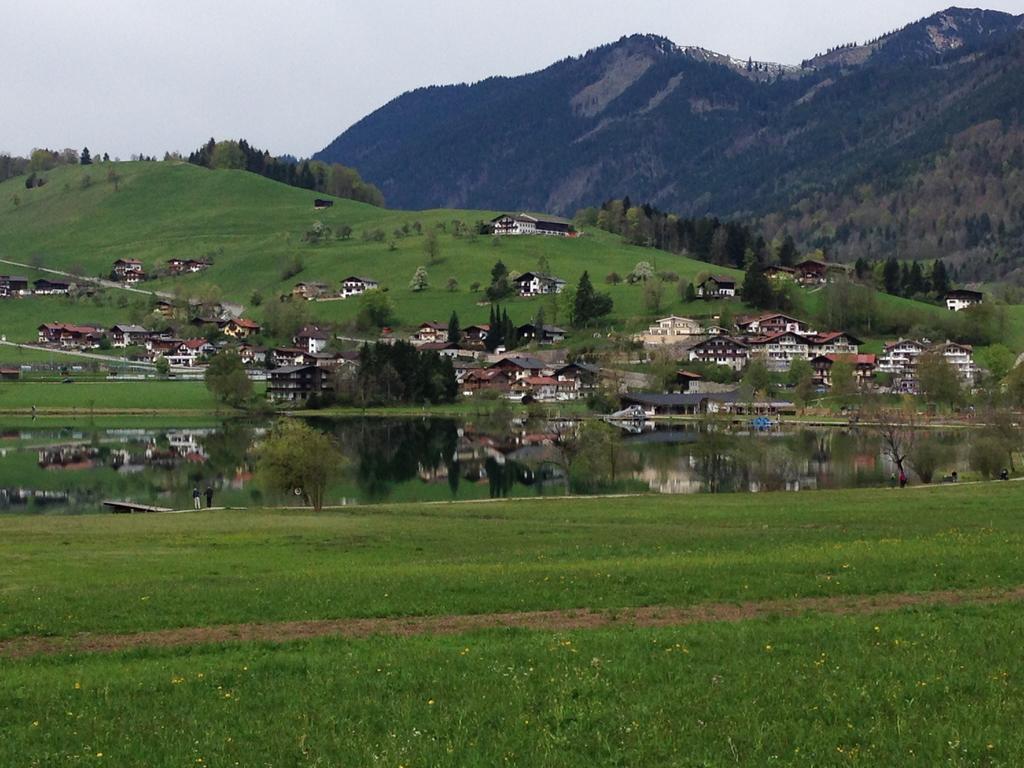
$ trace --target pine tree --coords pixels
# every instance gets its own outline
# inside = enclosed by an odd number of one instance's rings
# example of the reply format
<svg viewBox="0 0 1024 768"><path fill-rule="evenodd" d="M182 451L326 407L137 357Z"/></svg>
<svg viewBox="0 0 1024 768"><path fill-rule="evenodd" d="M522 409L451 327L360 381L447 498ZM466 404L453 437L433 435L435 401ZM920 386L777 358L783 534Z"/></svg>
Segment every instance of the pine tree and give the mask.
<svg viewBox="0 0 1024 768"><path fill-rule="evenodd" d="M771 308L774 301L774 293L768 279L764 273L763 267L754 260L748 267L741 290L741 298L748 304L757 308Z"/></svg>
<svg viewBox="0 0 1024 768"><path fill-rule="evenodd" d="M788 234L783 241L779 253L779 263L783 266L790 267L795 264L798 254L797 248L794 239Z"/></svg>
<svg viewBox="0 0 1024 768"><path fill-rule="evenodd" d="M944 264L942 260L936 260L933 265L931 277L931 286L932 290L937 296L942 297L949 291L950 287L949 277Z"/></svg>
<svg viewBox="0 0 1024 768"><path fill-rule="evenodd" d="M92 159L89 151L87 147L84 147L81 153L80 158L80 165L92 165Z"/></svg>
<svg viewBox="0 0 1024 768"><path fill-rule="evenodd" d="M459 344L462 337L458 314L453 309L448 325L448 344Z"/></svg>
<svg viewBox="0 0 1024 768"><path fill-rule="evenodd" d="M899 295L900 283L900 268L899 263L894 257L890 257L885 264L883 274L883 284L886 293L893 295Z"/></svg>
<svg viewBox="0 0 1024 768"><path fill-rule="evenodd" d="M589 277L589 272L585 271L581 276L577 286L574 302L572 318L572 324L579 327L586 326L591 320L594 292L593 286Z"/></svg>

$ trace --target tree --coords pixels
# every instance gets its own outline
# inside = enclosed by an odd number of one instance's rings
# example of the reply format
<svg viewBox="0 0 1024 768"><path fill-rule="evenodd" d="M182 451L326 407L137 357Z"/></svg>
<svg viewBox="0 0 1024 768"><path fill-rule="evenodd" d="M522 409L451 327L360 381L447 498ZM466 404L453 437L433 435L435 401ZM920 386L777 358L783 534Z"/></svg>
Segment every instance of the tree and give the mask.
<svg viewBox="0 0 1024 768"><path fill-rule="evenodd" d="M440 263L440 246L437 229L432 228L427 231L423 247L423 251L428 265L432 266Z"/></svg>
<svg viewBox="0 0 1024 768"><path fill-rule="evenodd" d="M653 267L648 261L641 261L636 264L632 271L628 276L628 281L632 284L639 282L645 282L654 276L655 272Z"/></svg>
<svg viewBox="0 0 1024 768"><path fill-rule="evenodd" d="M156 360L155 367L155 371L160 378L167 378L170 372L170 365L166 358L162 356Z"/></svg>
<svg viewBox="0 0 1024 768"><path fill-rule="evenodd" d="M258 454L257 475L268 489L282 493L294 493L299 496L317 512L322 511L328 480L336 476L343 461L341 455L326 435L310 427L303 422L289 419L280 421L259 449Z"/></svg>
<svg viewBox="0 0 1024 768"><path fill-rule="evenodd" d="M363 293L359 300L360 303L356 318L356 326L364 330L378 329L395 324L396 320L394 307L387 293L379 290L371 290Z"/></svg>
<svg viewBox="0 0 1024 768"><path fill-rule="evenodd" d="M447 279L446 284L446 290L449 292L457 292L459 288L459 283L457 279L453 275Z"/></svg>
<svg viewBox="0 0 1024 768"><path fill-rule="evenodd" d="M581 276L575 291L571 320L572 325L579 327L585 327L610 313L613 305L610 295L595 292L587 270Z"/></svg>
<svg viewBox="0 0 1024 768"><path fill-rule="evenodd" d="M240 357L234 351L223 351L214 356L211 360L204 374L204 379L207 387L212 394L220 400L231 406L236 407L250 399L253 393L253 385L247 374Z"/></svg>
<svg viewBox="0 0 1024 768"><path fill-rule="evenodd" d="M753 259L747 269L741 291L741 296L744 302L756 308L771 308L774 302L773 290L762 265Z"/></svg>
<svg viewBox="0 0 1024 768"><path fill-rule="evenodd" d="M917 369L921 392L931 402L950 405L958 403L962 400L963 395L959 378L957 373L947 361L944 355L938 352L927 352L918 358Z"/></svg>
<svg viewBox="0 0 1024 768"><path fill-rule="evenodd" d="M831 389L832 395L838 398L845 398L850 397L856 393L857 389L854 367L850 362L840 359L833 363L831 371Z"/></svg>
<svg viewBox="0 0 1024 768"><path fill-rule="evenodd" d="M681 296L686 303L693 303L697 301L698 297L693 282L687 282Z"/></svg>
<svg viewBox="0 0 1024 768"><path fill-rule="evenodd" d="M497 301L506 298L511 294L513 289L509 280L509 273L507 268L500 259L493 266L491 272L491 283L486 292L487 297L492 301Z"/></svg>
<svg viewBox="0 0 1024 768"><path fill-rule="evenodd" d="M942 260L936 260L933 265L931 276L931 283L932 291L937 297L942 298L950 289L950 283L948 273Z"/></svg>
<svg viewBox="0 0 1024 768"><path fill-rule="evenodd" d="M645 282L643 289L643 293L644 305L647 312L652 313L656 313L660 312L662 304L664 290L662 281L659 279L652 279Z"/></svg>
<svg viewBox="0 0 1024 768"><path fill-rule="evenodd" d="M420 292L426 289L429 284L427 271L425 266L419 266L416 270L409 284L410 289L415 292Z"/></svg>
<svg viewBox="0 0 1024 768"><path fill-rule="evenodd" d="M914 448L916 433L915 429L916 425L913 416L894 410L880 410L872 414L871 421L875 424L874 428L881 440L884 454L892 460L901 474L906 474L906 465L908 457Z"/></svg>
<svg viewBox="0 0 1024 768"><path fill-rule="evenodd" d="M114 187L115 192L119 191L119 185L121 177L113 167L108 171L107 177L107 181Z"/></svg>
<svg viewBox="0 0 1024 768"><path fill-rule="evenodd" d="M771 377L765 361L759 358L756 358L751 360L747 367L743 380L743 385L750 393L750 398L754 400L759 392L767 392L771 382Z"/></svg>
<svg viewBox="0 0 1024 768"><path fill-rule="evenodd" d="M457 313L453 310L448 323L448 343L453 344L458 344L461 340L462 335L461 332L459 320Z"/></svg>
<svg viewBox="0 0 1024 768"><path fill-rule="evenodd" d="M585 421L580 427L576 437L568 447L570 478L575 489L584 492L598 490L609 485L613 485L620 479L626 460L622 445L622 436L620 430L601 421Z"/></svg>
<svg viewBox="0 0 1024 768"><path fill-rule="evenodd" d="M898 295L900 291L900 283L901 275L899 262L894 258L889 258L885 263L883 271L883 284L885 292L894 295Z"/></svg>
<svg viewBox="0 0 1024 768"><path fill-rule="evenodd" d="M80 165L92 165L92 159L89 151L87 147L84 147L81 153L80 158Z"/></svg>
<svg viewBox="0 0 1024 768"><path fill-rule="evenodd" d="M908 457L910 465L924 484L930 484L936 471L949 459L949 451L939 442L937 437L930 437L916 442L911 446Z"/></svg>
<svg viewBox="0 0 1024 768"><path fill-rule="evenodd" d="M781 266L791 267L795 265L798 253L795 243L791 235L787 234L783 241L779 251L779 262Z"/></svg>
<svg viewBox="0 0 1024 768"><path fill-rule="evenodd" d="M810 363L805 358L796 358L792 362L787 375L787 383L793 387L794 395L798 405L804 407L814 394L814 372Z"/></svg>
<svg viewBox="0 0 1024 768"><path fill-rule="evenodd" d="M223 141L217 143L214 148L210 161L210 167L216 169L227 169L242 170L246 169L246 157L238 141Z"/></svg>

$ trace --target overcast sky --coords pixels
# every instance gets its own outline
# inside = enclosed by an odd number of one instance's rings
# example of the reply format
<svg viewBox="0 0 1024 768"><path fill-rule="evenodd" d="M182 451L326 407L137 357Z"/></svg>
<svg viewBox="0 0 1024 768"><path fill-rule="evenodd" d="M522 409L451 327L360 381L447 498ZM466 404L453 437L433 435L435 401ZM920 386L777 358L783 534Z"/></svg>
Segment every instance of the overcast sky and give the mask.
<svg viewBox="0 0 1024 768"><path fill-rule="evenodd" d="M423 85L475 81L491 75L520 75L636 31L661 34L682 45L699 45L738 57L794 63L834 45L875 36L946 7L940 0L509 0L277 0L3 0L0 9L0 152L26 153L33 147L82 147L126 158L133 153L161 154L166 150L190 151L209 137L243 138L276 154L310 155L354 122L404 91ZM989 0L985 7L1024 14L1024 0Z"/></svg>

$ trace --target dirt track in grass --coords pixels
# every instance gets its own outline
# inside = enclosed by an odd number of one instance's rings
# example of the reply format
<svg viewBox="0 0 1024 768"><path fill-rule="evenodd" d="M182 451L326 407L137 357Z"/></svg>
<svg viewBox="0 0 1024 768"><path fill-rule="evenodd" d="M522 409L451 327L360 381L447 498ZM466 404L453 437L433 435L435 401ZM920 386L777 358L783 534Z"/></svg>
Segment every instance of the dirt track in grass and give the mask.
<svg viewBox="0 0 1024 768"><path fill-rule="evenodd" d="M462 615L273 622L158 630L127 634L82 634L64 638L29 636L0 641L0 658L23 658L44 655L121 652L145 648L164 648L247 642L281 643L327 637L357 639L375 636L405 637L409 636L454 635L490 629L520 629L551 632L633 627L652 628L708 623L732 623L771 617L796 617L804 615L869 615L916 608L970 605L987 605L1024 602L1024 585L1010 590L945 591L867 596L846 596L735 603L721 602L682 607L650 607L595 611L590 609Z"/></svg>

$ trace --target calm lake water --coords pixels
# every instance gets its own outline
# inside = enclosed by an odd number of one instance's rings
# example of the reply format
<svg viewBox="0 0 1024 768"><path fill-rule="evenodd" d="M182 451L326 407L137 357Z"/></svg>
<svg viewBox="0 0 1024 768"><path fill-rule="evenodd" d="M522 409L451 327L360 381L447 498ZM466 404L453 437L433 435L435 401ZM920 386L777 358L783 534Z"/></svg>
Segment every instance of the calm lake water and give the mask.
<svg viewBox="0 0 1024 768"><path fill-rule="evenodd" d="M600 480L603 490L690 494L887 486L894 469L882 453L878 438L867 430L794 428L760 434L743 428L709 429L696 425L679 425L623 434L614 477L583 477L562 447L577 425L548 422L475 426L449 419L314 419L310 424L333 435L348 460L327 492L330 505L574 494ZM0 428L0 512L93 513L102 511L102 501L113 498L181 510L191 506L191 489L213 487L215 506L248 506L297 503L294 497L267 495L255 475L254 449L270 424L235 422L185 428L77 425L64 427L41 423ZM931 432L924 438L944 444L949 459L936 478L962 465L962 436Z"/></svg>

